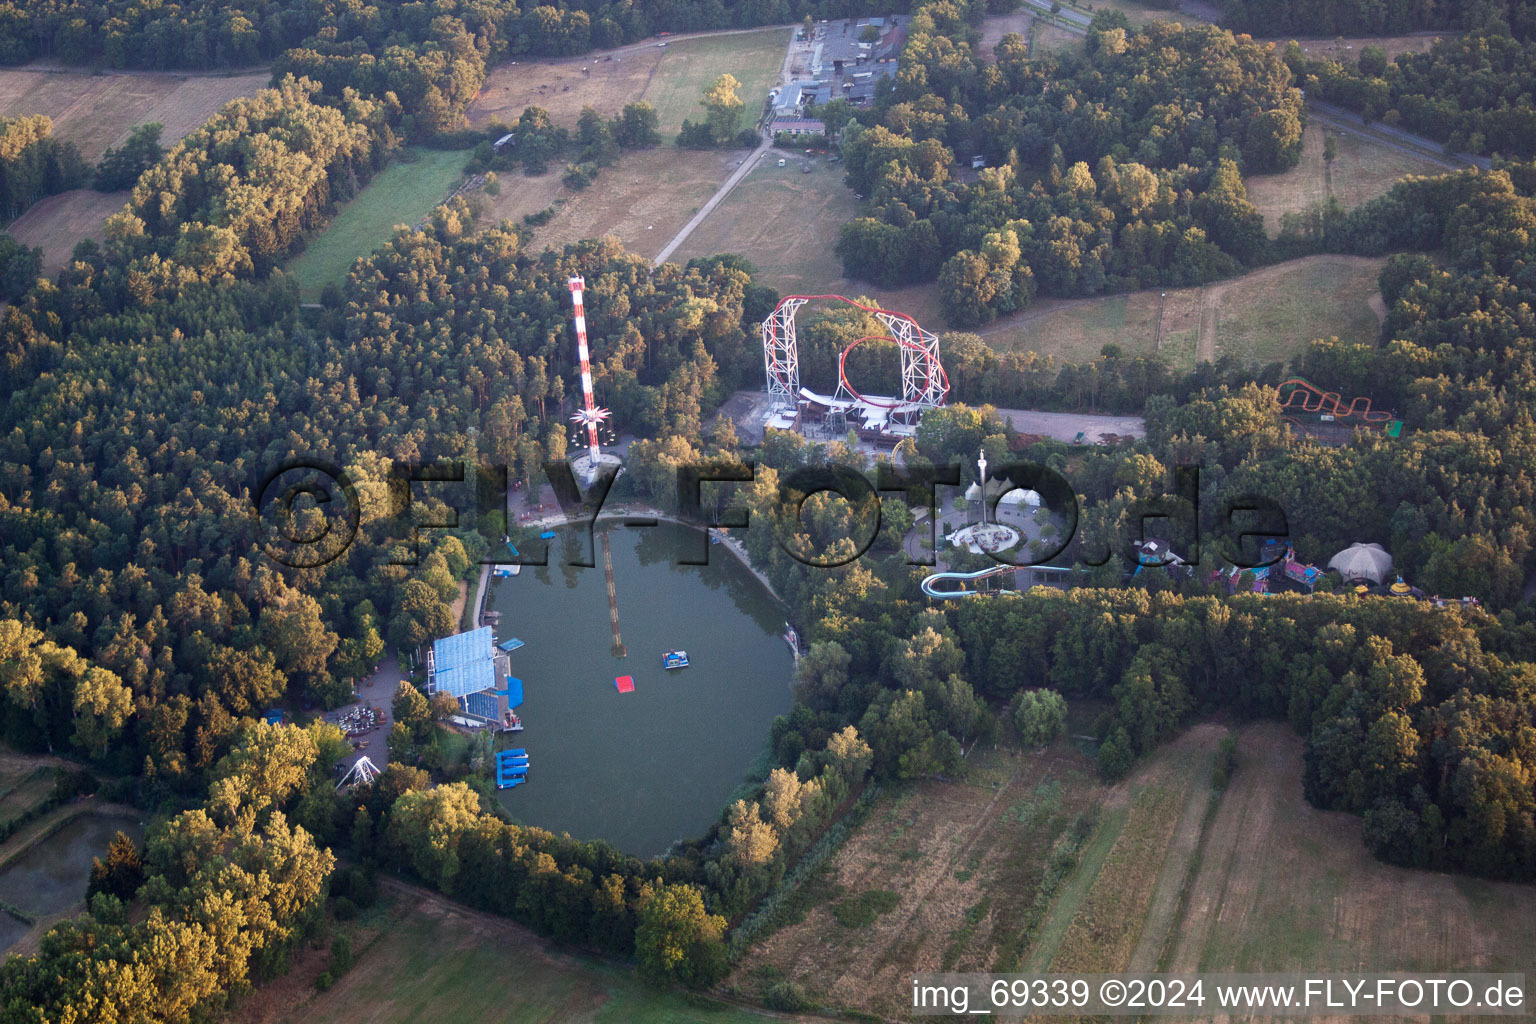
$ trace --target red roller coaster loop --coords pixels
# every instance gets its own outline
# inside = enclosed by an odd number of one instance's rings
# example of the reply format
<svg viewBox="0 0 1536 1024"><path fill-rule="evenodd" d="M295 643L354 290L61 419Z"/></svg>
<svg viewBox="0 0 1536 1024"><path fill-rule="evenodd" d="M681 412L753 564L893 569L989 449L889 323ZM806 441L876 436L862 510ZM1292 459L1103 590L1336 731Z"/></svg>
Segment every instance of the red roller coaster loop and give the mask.
<svg viewBox="0 0 1536 1024"><path fill-rule="evenodd" d="M847 348L839 357L839 389L871 405L935 407L943 404L950 386L940 360L937 336L923 329L908 315L871 306L840 295L795 295L784 298L761 324L767 388L770 394L791 402L798 400L800 387L795 315L800 307L811 301L822 300L841 302L873 314L889 332L887 336L870 336L856 340L849 348L874 337L895 342L901 353L903 394L900 402L880 403L863 399L847 381L844 371Z"/></svg>
<svg viewBox="0 0 1536 1024"><path fill-rule="evenodd" d="M904 353L909 347L922 351L920 346L894 338L889 335L866 335L856 339L845 347L839 355L838 368L839 389L847 391L854 399L864 404L875 407L892 409L912 404L904 400L887 400L868 398L855 389L846 377L846 360L849 353L858 346L868 341L893 341ZM938 370L941 377L943 391L947 393L949 386L944 369L939 365Z"/></svg>

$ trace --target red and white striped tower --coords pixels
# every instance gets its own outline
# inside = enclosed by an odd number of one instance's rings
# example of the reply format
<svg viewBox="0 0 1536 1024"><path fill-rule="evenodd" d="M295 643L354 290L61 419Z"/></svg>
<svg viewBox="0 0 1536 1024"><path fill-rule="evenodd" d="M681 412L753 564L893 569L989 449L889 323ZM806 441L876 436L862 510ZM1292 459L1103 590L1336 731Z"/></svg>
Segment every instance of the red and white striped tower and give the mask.
<svg viewBox="0 0 1536 1024"><path fill-rule="evenodd" d="M588 466L590 471L595 471L601 459L598 429L600 423L611 415L609 409L596 407L594 398L583 304L584 279L579 275L570 277L568 282L574 306L574 320L583 393L583 408L571 417L573 422L585 425L588 438Z"/></svg>

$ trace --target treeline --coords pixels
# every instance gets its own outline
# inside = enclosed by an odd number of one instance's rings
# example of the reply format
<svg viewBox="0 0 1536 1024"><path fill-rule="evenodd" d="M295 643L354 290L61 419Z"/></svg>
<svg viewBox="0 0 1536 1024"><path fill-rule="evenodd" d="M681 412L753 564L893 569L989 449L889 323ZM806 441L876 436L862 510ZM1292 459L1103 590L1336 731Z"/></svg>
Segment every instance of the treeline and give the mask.
<svg viewBox="0 0 1536 1024"><path fill-rule="evenodd" d="M1536 37L1536 5L1526 0L1403 0L1399 3L1376 0L1221 0L1222 24L1231 30L1266 37L1287 36L1396 35L1425 30L1472 31L1499 21L1513 28L1518 38Z"/></svg>
<svg viewBox="0 0 1536 1024"><path fill-rule="evenodd" d="M1306 741L1304 787L1315 805L1365 815L1366 841L1379 856L1395 863L1523 879L1536 878L1536 796L1528 782L1536 757L1528 726L1536 695L1529 615L1510 621L1407 601L1293 597L1182 598L1139 591L1078 590L1013 599L961 602L953 614L955 653L965 652L967 674L984 695L1002 701L1022 686L1050 686L1069 696L1110 701L1098 754L1100 768L1112 778L1127 771L1135 757L1171 736L1194 716L1227 709L1248 717L1285 718Z"/></svg>
<svg viewBox="0 0 1536 1024"><path fill-rule="evenodd" d="M1069 297L1160 284L1190 285L1230 275L1267 254L1261 216L1247 198L1241 174L1281 171L1300 159L1301 100L1285 64L1268 46L1242 41L1219 29L1154 23L1134 32L1113 12L1097 15L1084 56L1052 55L1030 60L1023 38L1010 35L998 45L995 65L976 57L976 30L966 8L947 3L925 6L914 15L894 90L844 130L842 148L850 187L869 197L868 214L844 225L837 247L847 275L891 286L938 278L946 318L956 327L970 327L1027 306L1036 293ZM976 154L988 163L974 185L950 180L950 168Z"/></svg>
<svg viewBox="0 0 1536 1024"><path fill-rule="evenodd" d="M666 856L648 862L621 853L603 841L580 840L510 823L492 811L496 802L464 782L432 786L426 771L394 765L373 786L360 790L348 833L339 836L359 856L399 870L466 903L509 916L552 938L623 956L637 956L643 972L657 979L705 987L719 980L725 970L724 920L741 916L784 877L786 869L864 783L870 768L870 749L852 727L829 733L819 747L771 773L755 796L732 804L709 833Z"/></svg>
<svg viewBox="0 0 1536 1024"><path fill-rule="evenodd" d="M72 142L62 141L52 137L52 121L48 116L36 115L13 118L0 117L0 219L11 220L43 197L83 186L89 179L91 171Z"/></svg>
<svg viewBox="0 0 1536 1024"><path fill-rule="evenodd" d="M892 11L852 0L738 0L706 3L672 0L633 2L519 4L512 0L450 0L433 4L388 4L364 9L334 0L202 0L168 7L128 0L10 0L0 5L0 63L21 63L44 56L75 65L100 64L118 68L228 68L272 61L275 82L287 73L321 82L330 98L341 103L348 90L383 100L389 97L404 111L403 133L412 138L457 128L465 108L479 91L489 66L518 55L562 56L623 45L659 32L688 32L791 23L809 15L826 18Z"/></svg>
<svg viewBox="0 0 1536 1024"><path fill-rule="evenodd" d="M1501 27L1437 41L1428 53L1404 53L1389 61L1380 48L1364 46L1353 65L1330 59L1308 59L1294 43L1286 52L1286 60L1309 95L1346 106L1367 118L1411 130L1444 143L1451 151L1501 155L1513 158L1536 156L1536 112L1530 88L1532 68L1536 66L1536 38L1516 39Z"/></svg>
<svg viewBox="0 0 1536 1024"><path fill-rule="evenodd" d="M289 816L308 787L329 790L327 764L347 746L333 725L304 729L253 722L244 725L233 748L214 767L212 784L201 806L172 815L151 828L142 853L120 832L107 861L97 861L86 915L50 928L35 954L9 957L0 969L0 1019L17 1022L43 1020L198 1020L223 1007L230 993L285 972L289 955L323 921L326 886L335 858Z"/></svg>

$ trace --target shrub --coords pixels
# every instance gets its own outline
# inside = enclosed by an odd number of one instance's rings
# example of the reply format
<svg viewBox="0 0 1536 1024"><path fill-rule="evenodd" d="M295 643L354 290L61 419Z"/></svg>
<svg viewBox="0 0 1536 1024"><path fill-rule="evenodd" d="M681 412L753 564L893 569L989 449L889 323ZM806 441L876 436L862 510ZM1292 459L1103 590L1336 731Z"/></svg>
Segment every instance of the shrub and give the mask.
<svg viewBox="0 0 1536 1024"><path fill-rule="evenodd" d="M765 1005L771 1009L783 1012L797 1012L809 1008L809 1001L802 986L795 982L786 980L778 982L770 987L765 994Z"/></svg>

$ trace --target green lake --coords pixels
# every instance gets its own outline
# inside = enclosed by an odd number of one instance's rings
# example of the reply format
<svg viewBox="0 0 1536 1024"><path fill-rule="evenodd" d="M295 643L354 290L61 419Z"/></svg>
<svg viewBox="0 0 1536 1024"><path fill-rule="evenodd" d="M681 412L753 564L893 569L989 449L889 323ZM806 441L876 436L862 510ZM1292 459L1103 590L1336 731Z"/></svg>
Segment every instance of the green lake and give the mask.
<svg viewBox="0 0 1536 1024"><path fill-rule="evenodd" d="M784 637L784 609L754 575L722 546L710 546L708 566L677 565L680 552L698 553L703 535L676 524L631 529L613 520L596 527L609 538L625 657L614 657L601 541L592 544L595 569L562 565L586 546L550 541L549 567L525 567L517 577L492 580L487 607L501 612L498 639L521 638L527 645L510 654L511 673L524 682L524 704L518 709L526 730L503 740L502 745L527 748L530 765L527 784L499 794L508 811L522 822L585 839L603 839L642 858L660 854L676 840L698 837L718 818L728 797L766 747L771 720L790 709L793 656ZM662 654L671 649L687 650L691 667L669 671L662 668ZM618 693L615 677L633 676L634 692Z"/></svg>

